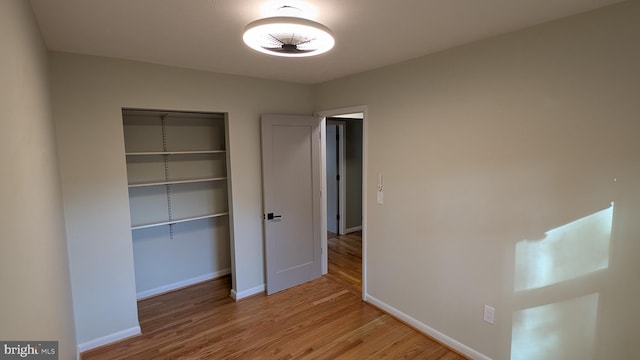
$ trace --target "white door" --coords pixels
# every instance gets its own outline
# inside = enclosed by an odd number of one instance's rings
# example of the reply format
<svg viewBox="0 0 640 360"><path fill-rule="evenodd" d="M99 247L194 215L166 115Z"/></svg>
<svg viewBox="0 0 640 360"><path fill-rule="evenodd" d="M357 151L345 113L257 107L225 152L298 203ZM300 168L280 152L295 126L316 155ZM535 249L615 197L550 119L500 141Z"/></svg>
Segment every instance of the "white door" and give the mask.
<svg viewBox="0 0 640 360"><path fill-rule="evenodd" d="M263 199L267 285L267 294L271 294L317 278L321 276L321 251L320 230L321 208L320 119L312 116L263 115L261 119L262 135Z"/></svg>

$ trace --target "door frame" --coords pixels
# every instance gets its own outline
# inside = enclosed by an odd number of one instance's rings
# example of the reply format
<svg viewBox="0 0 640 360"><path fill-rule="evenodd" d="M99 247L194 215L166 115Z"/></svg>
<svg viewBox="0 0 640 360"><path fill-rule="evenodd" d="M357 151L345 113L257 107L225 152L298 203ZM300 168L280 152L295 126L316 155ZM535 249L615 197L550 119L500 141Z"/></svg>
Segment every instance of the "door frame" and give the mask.
<svg viewBox="0 0 640 360"><path fill-rule="evenodd" d="M336 125L338 134L337 151L339 159L338 168L338 172L340 177L339 186L337 187L338 193L338 209L337 211L340 216L339 225L336 232L340 235L346 235L346 226L345 222L346 216L346 164L345 141L345 135L346 121L332 120L326 120L326 126ZM325 165L326 163L326 148L325 150Z"/></svg>
<svg viewBox="0 0 640 360"><path fill-rule="evenodd" d="M334 109L315 112L313 115L321 117L321 122L320 126L321 132L321 176L322 180L321 185L322 196L321 203L321 238L322 256L321 263L322 275L327 274L328 270L327 224L327 202L326 195L327 191L326 176L326 126L328 117L353 113L363 113L362 154L362 254L362 301L366 300L367 290L367 234L368 230L367 223L367 188L368 138L367 105L356 106Z"/></svg>

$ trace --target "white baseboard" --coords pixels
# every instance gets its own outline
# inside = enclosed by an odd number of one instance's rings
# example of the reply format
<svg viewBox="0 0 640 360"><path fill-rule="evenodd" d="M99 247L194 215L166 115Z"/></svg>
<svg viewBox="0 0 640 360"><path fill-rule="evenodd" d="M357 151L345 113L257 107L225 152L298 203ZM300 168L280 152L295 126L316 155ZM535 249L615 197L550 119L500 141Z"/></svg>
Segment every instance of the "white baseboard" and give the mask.
<svg viewBox="0 0 640 360"><path fill-rule="evenodd" d="M367 294L364 300L413 327L418 330L457 351L464 355L468 356L475 360L492 360L489 357L436 330L419 321L387 304Z"/></svg>
<svg viewBox="0 0 640 360"><path fill-rule="evenodd" d="M109 344L131 337L141 334L141 329L139 325L134 327L105 336L82 343L78 344L77 348L78 354L105 345Z"/></svg>
<svg viewBox="0 0 640 360"><path fill-rule="evenodd" d="M139 292L136 294L137 300L141 300L147 298L165 293L189 286L223 276L227 275L231 273L231 269L224 269L218 271L192 278L170 284L155 288Z"/></svg>
<svg viewBox="0 0 640 360"><path fill-rule="evenodd" d="M257 294L261 293L265 291L265 286L266 285L262 284L249 289L240 292L236 292L233 288L231 291L230 296L236 301L238 301L244 298Z"/></svg>
<svg viewBox="0 0 640 360"><path fill-rule="evenodd" d="M361 231L362 230L362 226L357 226L355 227L349 228L345 230L345 232L346 234L358 231Z"/></svg>

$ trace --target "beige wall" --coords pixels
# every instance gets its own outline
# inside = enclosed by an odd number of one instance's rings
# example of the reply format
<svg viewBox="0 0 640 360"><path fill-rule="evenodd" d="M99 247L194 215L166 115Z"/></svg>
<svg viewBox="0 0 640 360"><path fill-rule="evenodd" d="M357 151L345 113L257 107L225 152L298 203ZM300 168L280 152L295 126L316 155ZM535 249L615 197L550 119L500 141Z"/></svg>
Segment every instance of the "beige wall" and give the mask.
<svg viewBox="0 0 640 360"><path fill-rule="evenodd" d="M0 55L0 104L2 129L0 133L0 164L3 176L0 192L0 222L2 230L0 245L0 340L59 341L59 359L72 359L76 357L76 345L64 224L49 91L48 57L28 2L20 0L0 1L0 44L2 48Z"/></svg>
<svg viewBox="0 0 640 360"><path fill-rule="evenodd" d="M54 109L62 182L78 340L82 344L136 328L137 322L134 275L121 112L121 107L222 112L229 112L229 143L232 189L234 241L233 245L234 289L240 292L251 290L264 284L263 262L262 207L259 119L260 113L312 113L311 87L235 76L229 76L106 58L55 53L51 57Z"/></svg>
<svg viewBox="0 0 640 360"><path fill-rule="evenodd" d="M315 86L317 111L364 104L368 106L368 184L377 184L377 173L385 174L385 205L376 205L375 185L367 188L368 251L368 295L483 355L497 359L588 359L640 359L636 328L640 318L636 305L640 294L640 220L640 120L640 4L632 1L407 62ZM484 303L496 308L496 326L482 321Z"/></svg>
<svg viewBox="0 0 640 360"><path fill-rule="evenodd" d="M363 127L362 120L347 119L345 129L346 184L346 200L345 228L350 229L357 228L362 226L362 174Z"/></svg>

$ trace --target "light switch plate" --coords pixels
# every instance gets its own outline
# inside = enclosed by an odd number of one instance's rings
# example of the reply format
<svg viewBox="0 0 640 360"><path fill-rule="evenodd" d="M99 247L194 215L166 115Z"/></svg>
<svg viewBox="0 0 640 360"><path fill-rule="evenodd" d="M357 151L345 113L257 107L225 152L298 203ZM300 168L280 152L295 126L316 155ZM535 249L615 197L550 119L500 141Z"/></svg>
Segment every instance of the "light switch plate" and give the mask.
<svg viewBox="0 0 640 360"><path fill-rule="evenodd" d="M485 305L484 308L484 312L483 317L484 321L485 321L491 324L495 324L495 308L491 307L492 306Z"/></svg>

